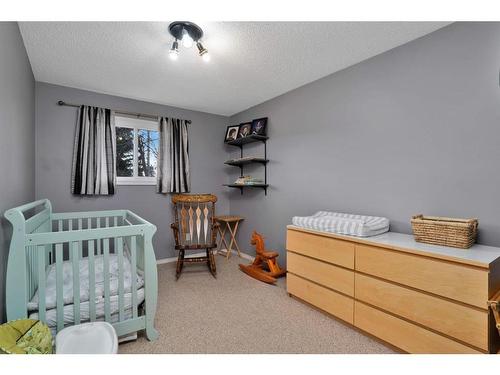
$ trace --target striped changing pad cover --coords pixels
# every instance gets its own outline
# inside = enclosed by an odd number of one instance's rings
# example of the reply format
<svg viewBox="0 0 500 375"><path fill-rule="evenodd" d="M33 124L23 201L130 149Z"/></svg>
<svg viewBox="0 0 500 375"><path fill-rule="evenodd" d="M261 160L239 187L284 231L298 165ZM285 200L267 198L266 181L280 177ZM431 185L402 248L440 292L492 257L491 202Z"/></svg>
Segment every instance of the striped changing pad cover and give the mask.
<svg viewBox="0 0 500 375"><path fill-rule="evenodd" d="M320 211L311 216L302 217L296 216L292 219L293 225L314 230L334 233L364 237L375 236L389 231L389 219L382 217L367 216L359 215L324 211Z"/></svg>

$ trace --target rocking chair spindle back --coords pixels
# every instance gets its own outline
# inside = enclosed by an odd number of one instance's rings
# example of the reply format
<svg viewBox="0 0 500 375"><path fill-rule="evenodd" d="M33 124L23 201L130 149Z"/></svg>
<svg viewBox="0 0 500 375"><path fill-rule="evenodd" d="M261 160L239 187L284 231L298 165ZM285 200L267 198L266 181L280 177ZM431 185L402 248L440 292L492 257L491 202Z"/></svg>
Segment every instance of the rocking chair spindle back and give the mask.
<svg viewBox="0 0 500 375"><path fill-rule="evenodd" d="M191 262L207 262L210 271L215 278L216 272L215 259L212 251L216 246L216 236L218 223L214 220L217 197L211 194L180 194L172 196L172 202L174 206L174 213L175 221L171 226L174 232L175 244L175 249L179 251L176 275L179 278L184 263ZM189 250L201 250L206 249L206 256L185 258L185 252Z"/></svg>

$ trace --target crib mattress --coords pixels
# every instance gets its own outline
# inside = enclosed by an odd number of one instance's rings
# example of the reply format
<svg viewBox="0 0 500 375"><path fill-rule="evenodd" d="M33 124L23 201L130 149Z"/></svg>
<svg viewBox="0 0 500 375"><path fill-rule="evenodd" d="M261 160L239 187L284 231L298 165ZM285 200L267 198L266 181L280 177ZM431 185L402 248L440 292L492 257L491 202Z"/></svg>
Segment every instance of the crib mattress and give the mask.
<svg viewBox="0 0 500 375"><path fill-rule="evenodd" d="M54 308L46 311L46 316L45 321L51 330L54 337L57 330L57 309ZM119 304L118 295L110 296L110 307L111 321L108 323L114 323L119 321ZM74 325L74 304L69 304L64 306L63 312L64 320L64 326ZM96 318L97 321L103 321L105 316L104 298L99 298L95 300ZM132 318L132 293L126 293L124 296L124 304L125 320ZM88 299L86 302L80 304L80 317L81 323L90 321L90 307ZM144 288L140 288L137 292L137 304L140 305L145 299ZM38 319L38 311L29 314L29 319Z"/></svg>
<svg viewBox="0 0 500 375"><path fill-rule="evenodd" d="M63 296L64 305L72 304L74 300L73 289L73 266L71 260L62 262ZM51 264L47 269L46 282L46 309L48 310L56 307L57 296L56 293L56 269L55 264ZM80 301L81 303L89 300L89 263L88 258L81 258L79 262ZM104 297L104 259L103 255L94 256L95 262L95 298ZM110 295L118 295L119 273L118 256L115 254L109 254L109 269ZM131 262L125 254L123 258L124 289L126 293L131 292L132 277ZM29 311L33 311L38 310L38 289L27 306ZM144 285L144 279L140 273L136 273L137 290Z"/></svg>
<svg viewBox="0 0 500 375"><path fill-rule="evenodd" d="M387 218L381 217L359 215L324 211L319 211L313 215L304 217L296 216L292 219L293 225L304 228L320 231L356 236L363 237L375 236L389 231L390 222Z"/></svg>

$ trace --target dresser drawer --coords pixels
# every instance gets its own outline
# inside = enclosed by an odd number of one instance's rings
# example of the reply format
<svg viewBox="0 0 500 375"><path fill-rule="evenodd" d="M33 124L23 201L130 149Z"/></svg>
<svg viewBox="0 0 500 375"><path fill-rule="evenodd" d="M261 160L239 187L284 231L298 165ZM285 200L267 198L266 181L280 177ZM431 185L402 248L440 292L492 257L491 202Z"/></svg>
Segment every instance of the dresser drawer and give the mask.
<svg viewBox="0 0 500 375"><path fill-rule="evenodd" d="M351 298L338 293L297 276L289 273L287 276L287 291L291 294L353 325L354 307L354 300Z"/></svg>
<svg viewBox="0 0 500 375"><path fill-rule="evenodd" d="M474 353L481 353L481 352L440 335L408 322L356 301L355 304L355 310L354 325L359 328L407 352L419 354Z"/></svg>
<svg viewBox="0 0 500 375"><path fill-rule="evenodd" d="M355 283L355 291L356 299L367 303L435 330L484 350L488 351L488 312L469 307L433 296L360 274L356 274Z"/></svg>
<svg viewBox="0 0 500 375"><path fill-rule="evenodd" d="M488 290L488 271L441 260L363 245L356 245L356 270L365 273L452 299L482 308L487 310Z"/></svg>
<svg viewBox="0 0 500 375"><path fill-rule="evenodd" d="M354 272L334 265L300 255L291 252L287 252L287 270L292 273L310 280L350 296L354 296Z"/></svg>
<svg viewBox="0 0 500 375"><path fill-rule="evenodd" d="M286 246L287 250L338 265L351 269L354 269L354 244L350 242L339 240L329 237L292 230L288 229L287 232L287 242Z"/></svg>

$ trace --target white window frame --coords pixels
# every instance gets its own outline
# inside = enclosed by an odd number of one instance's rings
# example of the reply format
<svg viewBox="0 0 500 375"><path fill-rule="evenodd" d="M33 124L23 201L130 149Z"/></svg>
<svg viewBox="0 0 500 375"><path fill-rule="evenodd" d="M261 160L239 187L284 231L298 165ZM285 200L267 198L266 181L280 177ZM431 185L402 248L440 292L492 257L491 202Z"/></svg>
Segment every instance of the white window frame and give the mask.
<svg viewBox="0 0 500 375"><path fill-rule="evenodd" d="M137 134L139 129L159 131L158 122L153 120L120 116L115 116L115 128L129 128L134 130L133 147L134 160L133 165L133 177L123 177L117 176L117 185L156 185L157 181L157 177L138 177L138 170L137 156L138 144L138 138Z"/></svg>

